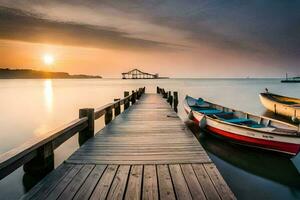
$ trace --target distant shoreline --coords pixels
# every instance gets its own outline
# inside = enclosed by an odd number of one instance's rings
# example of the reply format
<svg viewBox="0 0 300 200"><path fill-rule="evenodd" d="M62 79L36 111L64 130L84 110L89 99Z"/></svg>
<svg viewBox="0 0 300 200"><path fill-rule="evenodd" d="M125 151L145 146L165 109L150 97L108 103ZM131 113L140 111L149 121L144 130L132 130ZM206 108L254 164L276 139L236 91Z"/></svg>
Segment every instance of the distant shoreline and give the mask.
<svg viewBox="0 0 300 200"><path fill-rule="evenodd" d="M55 72L43 71L28 69L16 69L4 68L0 68L0 79L102 79L102 77L97 75L93 76L94 75L88 75L82 74L70 75L69 73L63 72Z"/></svg>

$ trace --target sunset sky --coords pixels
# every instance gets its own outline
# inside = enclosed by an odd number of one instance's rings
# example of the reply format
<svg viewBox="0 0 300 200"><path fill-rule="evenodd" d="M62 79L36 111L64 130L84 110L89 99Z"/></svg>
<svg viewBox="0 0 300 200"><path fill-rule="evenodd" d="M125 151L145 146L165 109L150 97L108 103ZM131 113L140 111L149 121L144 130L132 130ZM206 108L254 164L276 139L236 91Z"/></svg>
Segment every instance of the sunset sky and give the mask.
<svg viewBox="0 0 300 200"><path fill-rule="evenodd" d="M125 72L135 67L151 73L158 73L164 76L181 77L276 77L284 76L287 71L292 75L300 75L300 1L294 0L289 1L279 0L255 0L251 1L237 0L192 0L188 1L170 0L137 0L133 1L125 0L66 0L62 1L56 0L47 1L37 0L0 0L0 67L23 68L30 68L42 70L64 71L74 74L81 73L102 75L106 77L120 77L121 72ZM46 53L53 56L54 62L50 67L43 62L43 57Z"/></svg>

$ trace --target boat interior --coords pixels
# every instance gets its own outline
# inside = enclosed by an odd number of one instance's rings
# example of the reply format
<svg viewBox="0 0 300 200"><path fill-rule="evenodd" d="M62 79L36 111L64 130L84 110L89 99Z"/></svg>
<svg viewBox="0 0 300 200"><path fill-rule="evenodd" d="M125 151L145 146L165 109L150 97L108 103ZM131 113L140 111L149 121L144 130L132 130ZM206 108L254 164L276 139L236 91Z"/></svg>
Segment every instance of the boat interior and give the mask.
<svg viewBox="0 0 300 200"><path fill-rule="evenodd" d="M300 99L293 98L289 97L282 96L270 93L261 93L262 96L266 96L265 97L270 99L270 100L284 104L295 106L300 106Z"/></svg>
<svg viewBox="0 0 300 200"><path fill-rule="evenodd" d="M201 98L197 99L187 96L186 99L187 103L193 111L196 111L212 118L220 120L228 123L235 124L252 128L258 129L262 129L270 131L274 133L283 134L287 134L298 135L297 129L293 126L282 123L262 117L254 115L249 114L241 111L238 111L205 101Z"/></svg>

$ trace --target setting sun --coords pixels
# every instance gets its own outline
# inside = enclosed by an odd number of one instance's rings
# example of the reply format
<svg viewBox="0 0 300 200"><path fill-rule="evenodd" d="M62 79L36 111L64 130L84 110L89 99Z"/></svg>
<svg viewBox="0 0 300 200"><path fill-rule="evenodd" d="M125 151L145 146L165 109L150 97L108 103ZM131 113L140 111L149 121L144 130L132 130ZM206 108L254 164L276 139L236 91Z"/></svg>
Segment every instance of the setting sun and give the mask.
<svg viewBox="0 0 300 200"><path fill-rule="evenodd" d="M45 54L44 56L43 54L43 60L44 64L48 65L52 65L54 63L54 59L53 55L49 54Z"/></svg>

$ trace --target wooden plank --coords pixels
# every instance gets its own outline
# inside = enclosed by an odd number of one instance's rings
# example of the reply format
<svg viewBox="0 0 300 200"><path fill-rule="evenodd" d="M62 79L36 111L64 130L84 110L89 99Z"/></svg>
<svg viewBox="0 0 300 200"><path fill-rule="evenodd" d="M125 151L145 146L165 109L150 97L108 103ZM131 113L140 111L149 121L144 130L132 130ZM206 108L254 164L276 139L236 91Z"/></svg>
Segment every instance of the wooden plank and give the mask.
<svg viewBox="0 0 300 200"><path fill-rule="evenodd" d="M179 164L177 163L184 164L191 164L196 163L201 164L206 163L204 159L203 161L198 159L194 160L190 158L189 158L185 160L184 159L176 160L105 160L107 161L99 160L71 160L67 161L67 163L76 164L97 164L101 165L102 164L121 165L131 165L150 164Z"/></svg>
<svg viewBox="0 0 300 200"><path fill-rule="evenodd" d="M78 190L84 182L88 176L95 166L96 165L84 165L80 171L76 175L62 193L59 197L58 199L61 200L67 200L72 199Z"/></svg>
<svg viewBox="0 0 300 200"><path fill-rule="evenodd" d="M58 168L49 174L38 183L28 192L22 197L23 200L36 199L45 199L46 197L66 175L74 166L75 165L67 164L61 164Z"/></svg>
<svg viewBox="0 0 300 200"><path fill-rule="evenodd" d="M143 169L143 165L132 165L131 168L128 182L125 197L125 199L130 200L137 200L141 199L142 191L141 192L142 186Z"/></svg>
<svg viewBox="0 0 300 200"><path fill-rule="evenodd" d="M206 198L199 182L198 181L198 180L191 165L192 164L181 164L181 168L185 178L186 182L188 186L193 199L206 199Z"/></svg>
<svg viewBox="0 0 300 200"><path fill-rule="evenodd" d="M157 174L158 178L159 190L160 199L169 200L174 200L176 199L175 194L173 188L172 182L168 167L167 165L157 165Z"/></svg>
<svg viewBox="0 0 300 200"><path fill-rule="evenodd" d="M128 177L129 173L130 167L129 165L121 165L118 170L111 186L107 199L112 199L116 200L123 199L126 187Z"/></svg>
<svg viewBox="0 0 300 200"><path fill-rule="evenodd" d="M106 169L104 173L99 181L92 194L90 198L90 200L99 200L106 199L106 197L107 195L112 182L118 168L118 165L109 165Z"/></svg>
<svg viewBox="0 0 300 200"><path fill-rule="evenodd" d="M206 158L206 156L205 152L201 152L197 154L196 153L192 153L191 152L189 156L187 156L189 152L187 151L183 151L185 152L160 152L162 153L156 152L151 152L147 153L141 152L136 153L134 152L112 152L108 153L104 152L99 153L101 152L86 153L86 157L84 153L78 154L70 159L86 158L87 160L92 159L102 159L104 156L103 160L108 160L106 159L113 160L124 160L130 158L134 158L131 160L155 160L155 159L159 160L167 158L167 159L171 159L188 158L199 159ZM118 158L122 157L121 158L121 159ZM206 160L209 161L209 159Z"/></svg>
<svg viewBox="0 0 300 200"><path fill-rule="evenodd" d="M92 138L90 139L65 162L75 166L62 176L57 183L52 185L50 180L50 190L46 190L44 197L52 199L129 199L233 199L234 196L218 172L214 165L210 165L212 162L203 148L194 136L181 121L176 114L160 96L156 95L145 95L134 105L121 114L114 120ZM43 185L31 193L36 193L47 187ZM96 166L89 168L87 166ZM75 172L73 168L77 168Z"/></svg>
<svg viewBox="0 0 300 200"><path fill-rule="evenodd" d="M145 200L157 200L159 199L158 192L158 186L157 179L156 166L154 165L144 165L143 183L143 187L142 192L143 190L142 199Z"/></svg>
<svg viewBox="0 0 300 200"><path fill-rule="evenodd" d="M185 200L188 199L192 199L192 197L190 193L189 189L185 181L185 179L183 175L179 164L175 164L177 165L169 165L169 166L171 177L173 181L174 189L178 200L179 199Z"/></svg>
<svg viewBox="0 0 300 200"><path fill-rule="evenodd" d="M193 164L192 166L200 184L201 184L201 188L202 187L206 197L208 199L214 200L215 199L220 199L220 198L214 186L204 168L202 164Z"/></svg>
<svg viewBox="0 0 300 200"><path fill-rule="evenodd" d="M197 146L186 147L184 146L165 147L165 146L160 147L142 146L110 146L109 149L106 147L99 146L95 147L91 146L89 148L81 149L80 148L78 152L91 152L95 151L106 152L112 152L110 151L117 152L121 152L125 151L130 152L139 152L143 151L148 152L176 152L187 151L191 152L190 150L205 152L204 149L201 148Z"/></svg>
<svg viewBox="0 0 300 200"><path fill-rule="evenodd" d="M185 160L185 161L189 159L192 160L198 160L202 162L207 162L211 161L205 156L207 155L200 156L202 155L190 155L186 154L180 155L172 155L172 153L171 153L167 155L144 155L146 156L140 155L126 155L128 156L122 155L109 155L111 156L103 155L90 155L82 156L78 155L74 156L71 156L70 160L83 160L81 161L88 160L86 161L97 160L108 161L112 160L117 161L129 161L139 161L146 160L144 161L151 160L176 160L180 164L181 160Z"/></svg>
<svg viewBox="0 0 300 200"><path fill-rule="evenodd" d="M125 143L121 143L113 142L115 143L107 142L96 142L98 143L88 144L91 146L95 147L99 146L106 147L114 147L121 146L119 147L125 146L129 146L133 147L133 146L137 147L141 147L145 146L150 147L157 147L157 148L165 146L166 147L165 145L169 145L169 147L179 146L183 147L187 147L192 146L194 147L198 145L195 143L186 143L180 142L172 143L168 142L157 144L159 143L148 143L144 142L143 144L139 143L128 143L130 142ZM86 149L84 147L83 145L82 149Z"/></svg>
<svg viewBox="0 0 300 200"><path fill-rule="evenodd" d="M51 192L45 199L51 200L56 199L58 198L65 188L71 181L76 174L80 171L83 166L84 165L75 165L69 172L56 186Z"/></svg>
<svg viewBox="0 0 300 200"><path fill-rule="evenodd" d="M89 198L100 178L106 167L106 165L96 165L95 167L90 174L84 183L81 187L79 191L78 191L73 199L74 200L82 200L89 199Z"/></svg>
<svg viewBox="0 0 300 200"><path fill-rule="evenodd" d="M77 152L77 154L75 155L85 157L87 156L90 157L95 157L104 156L108 157L113 156L125 156L123 157L130 156L134 156L138 157L140 156L157 157L159 158L165 156L179 157L183 156L190 155L190 157L194 157L196 158L200 156L206 155L206 153L202 151L203 152L196 153L192 151L181 151L183 152L178 151L174 151L156 152L132 152L134 151L128 152L121 151L117 152L116 151L112 152L103 152L96 150L95 150L91 152L89 151Z"/></svg>
<svg viewBox="0 0 300 200"><path fill-rule="evenodd" d="M229 200L236 199L234 195L226 183L214 164L204 164L204 167L207 173L211 179L217 191L222 199Z"/></svg>
<svg viewBox="0 0 300 200"><path fill-rule="evenodd" d="M150 94L142 97L140 101L114 120L99 133L71 156L67 162L72 163L85 163L104 164L132 164L151 164L174 163L206 163L211 161L195 137L190 132L186 131L186 127L179 118L169 117L167 116L178 116L160 96ZM175 150L179 147L186 150L179 151ZM143 151L139 151L135 148L143 149ZM144 130L152 130L147 132Z"/></svg>

